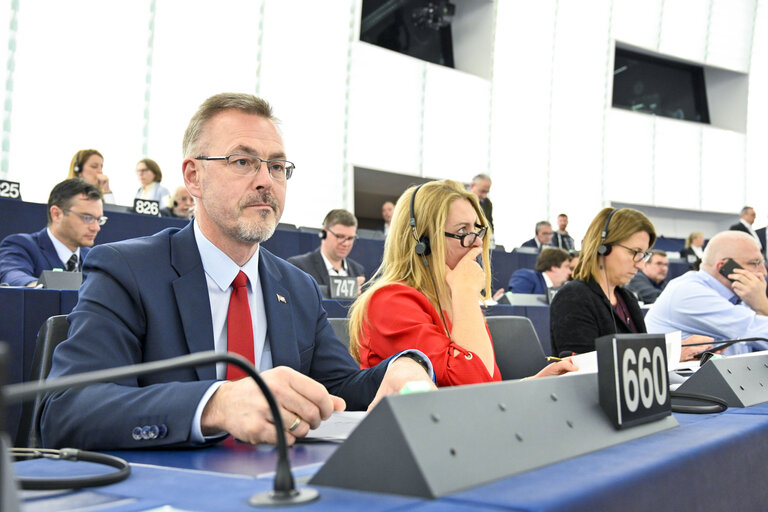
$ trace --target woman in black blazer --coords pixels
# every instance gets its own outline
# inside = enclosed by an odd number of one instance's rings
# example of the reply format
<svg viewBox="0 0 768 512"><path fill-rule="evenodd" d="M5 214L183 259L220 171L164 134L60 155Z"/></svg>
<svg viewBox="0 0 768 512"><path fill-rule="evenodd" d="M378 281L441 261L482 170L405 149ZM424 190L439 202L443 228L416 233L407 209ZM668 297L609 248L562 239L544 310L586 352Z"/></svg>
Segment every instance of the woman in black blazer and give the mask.
<svg viewBox="0 0 768 512"><path fill-rule="evenodd" d="M645 333L646 329L642 312L633 294L623 288L643 266L656 239L655 227L642 212L628 208L617 209L605 208L593 220L582 243L581 258L573 273L575 279L568 283L557 293L552 302L550 316L553 353L557 355L589 352L595 350L595 339L604 335L616 333ZM708 347L683 348L682 360L688 360L696 353ZM705 341L698 336L695 341Z"/></svg>

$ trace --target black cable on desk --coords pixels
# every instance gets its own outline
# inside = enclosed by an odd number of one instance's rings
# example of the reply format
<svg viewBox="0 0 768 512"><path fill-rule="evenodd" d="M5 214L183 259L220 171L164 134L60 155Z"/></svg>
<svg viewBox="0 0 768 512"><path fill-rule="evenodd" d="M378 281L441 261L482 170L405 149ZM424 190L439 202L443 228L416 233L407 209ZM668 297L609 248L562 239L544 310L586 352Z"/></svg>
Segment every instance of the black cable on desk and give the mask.
<svg viewBox="0 0 768 512"><path fill-rule="evenodd" d="M722 399L711 395L683 393L675 391L670 392L671 399L679 398L682 399L695 400L706 403L701 405L692 405L676 404L672 400L671 408L673 412L696 414L706 414L719 413L725 411L728 407L727 403Z"/></svg>
<svg viewBox="0 0 768 512"><path fill-rule="evenodd" d="M26 490L47 490L76 489L106 485L119 482L127 478L130 474L131 470L128 462L123 459L110 455L94 452L69 448L58 450L26 448L15 448L11 451L11 455L17 458L26 458L30 459L43 458L49 458L73 461L85 461L115 467L117 471L99 475L64 478L43 478L29 477L17 478L20 488Z"/></svg>

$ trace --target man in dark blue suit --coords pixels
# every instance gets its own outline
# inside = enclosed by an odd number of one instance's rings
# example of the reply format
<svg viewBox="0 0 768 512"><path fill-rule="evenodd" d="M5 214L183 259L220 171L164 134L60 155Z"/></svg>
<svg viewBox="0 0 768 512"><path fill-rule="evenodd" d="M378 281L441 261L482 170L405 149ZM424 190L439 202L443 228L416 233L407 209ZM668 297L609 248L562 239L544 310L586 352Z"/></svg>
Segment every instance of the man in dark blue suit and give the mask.
<svg viewBox="0 0 768 512"><path fill-rule="evenodd" d="M285 206L286 183L293 171L268 103L251 95L227 93L208 98L191 120L184 137L183 177L188 190L196 199L195 220L183 229L171 228L153 236L94 247L84 267L85 277L77 305L69 317L70 335L56 350L50 375L54 377L98 369L156 360L207 350L248 352L277 399L291 444L336 410L365 408L385 394L398 392L407 381L429 380L430 365L425 356L411 352L397 355L368 370L360 370L329 325L317 285L308 275L259 246L273 234ZM43 445L106 449L140 448L203 444L230 434L245 442L276 442L276 433L264 395L250 378L232 378L226 365L210 365L47 395L41 422ZM233 322L233 303L245 300L248 322ZM249 346L230 344L233 339L241 342L246 331Z"/></svg>
<svg viewBox="0 0 768 512"><path fill-rule="evenodd" d="M0 244L0 283L16 286L35 286L39 277L44 270L58 269L72 271L80 270L84 259L106 219L103 215L102 198L100 191L94 186L78 178L66 180L56 185L51 191L48 201L48 222L47 227L38 232L30 234L15 234L7 236Z"/></svg>
<svg viewBox="0 0 768 512"><path fill-rule="evenodd" d="M320 286L326 298L330 296L329 292L330 278L336 276L357 278L358 295L365 278L365 268L359 263L348 257L352 249L357 236L357 218L350 212L343 209L334 209L329 212L323 221L323 229L320 234L321 244L319 248L313 251L292 257L286 260L313 277Z"/></svg>
<svg viewBox="0 0 768 512"><path fill-rule="evenodd" d="M562 249L545 247L537 258L535 270L527 269L519 269L513 273L509 281L508 291L515 293L534 294L546 294L548 288L563 286L572 273L569 264L571 257L569 253Z"/></svg>
<svg viewBox="0 0 768 512"><path fill-rule="evenodd" d="M524 242L521 247L535 248L540 251L544 246L550 246L553 235L552 225L547 221L540 221L536 223L535 230L535 237Z"/></svg>

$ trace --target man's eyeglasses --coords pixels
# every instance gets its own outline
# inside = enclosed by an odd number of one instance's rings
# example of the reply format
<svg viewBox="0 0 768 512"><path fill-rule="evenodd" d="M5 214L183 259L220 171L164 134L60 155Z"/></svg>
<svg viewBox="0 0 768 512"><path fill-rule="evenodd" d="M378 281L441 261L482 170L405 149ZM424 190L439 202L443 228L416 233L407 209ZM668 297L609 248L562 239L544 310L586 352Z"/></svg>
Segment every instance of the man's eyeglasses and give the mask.
<svg viewBox="0 0 768 512"><path fill-rule="evenodd" d="M633 254L633 260L636 264L642 261L647 261L651 256L651 251L639 251L622 245L617 243L612 244L627 250Z"/></svg>
<svg viewBox="0 0 768 512"><path fill-rule="evenodd" d="M103 226L107 222L108 218L107 216L96 217L86 214L82 214L78 212L74 211L70 209L65 209L64 212L67 213L72 213L80 217L86 225L93 224L91 223L97 222L99 226Z"/></svg>
<svg viewBox="0 0 768 512"><path fill-rule="evenodd" d="M325 230L333 235L339 242L340 243L349 242L353 242L358 238L356 234L352 236L347 236L335 233L326 227Z"/></svg>
<svg viewBox="0 0 768 512"><path fill-rule="evenodd" d="M269 175L273 180L282 182L290 179L295 168L294 164L289 161L281 159L265 160L255 156L246 154L232 154L225 156L218 156L214 157L204 156L195 157L195 160L212 161L226 161L227 167L231 172L241 176L256 175L260 169L262 163L267 164L267 168Z"/></svg>
<svg viewBox="0 0 768 512"><path fill-rule="evenodd" d="M460 240L461 246L467 248L472 247L477 239L483 240L484 237L488 229L488 226L482 226L476 224L475 227L480 228L480 232L471 232L466 234L460 235L447 232L443 232L446 237L454 238Z"/></svg>

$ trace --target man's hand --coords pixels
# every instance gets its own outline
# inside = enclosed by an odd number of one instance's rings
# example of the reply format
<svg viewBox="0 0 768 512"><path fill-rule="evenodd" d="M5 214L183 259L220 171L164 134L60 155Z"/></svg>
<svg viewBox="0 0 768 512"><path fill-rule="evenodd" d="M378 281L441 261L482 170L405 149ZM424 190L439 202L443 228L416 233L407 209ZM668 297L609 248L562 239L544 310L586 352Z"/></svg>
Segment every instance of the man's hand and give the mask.
<svg viewBox="0 0 768 512"><path fill-rule="evenodd" d="M240 440L255 444L261 442L276 444L277 435L268 403L257 385L251 378L247 377L236 381L223 383L212 396L206 405L201 418L202 435L212 435L222 431L227 432ZM335 411L345 410L345 403L343 399L329 394L323 385L292 369L285 367L277 367L260 374L276 398L286 431L286 439L289 445L293 444L297 438L305 436L311 428L316 428ZM301 421L291 433L287 431L298 417Z"/></svg>
<svg viewBox="0 0 768 512"><path fill-rule="evenodd" d="M766 296L766 283L765 279L761 274L757 274L745 269L737 268L728 277L735 279L732 283L732 289L734 293L752 309L759 314L764 315L768 315L768 299Z"/></svg>
<svg viewBox="0 0 768 512"><path fill-rule="evenodd" d="M711 344L714 340L714 338L702 335L691 335L691 336L682 341L680 362L695 360L695 355L708 350L713 347ZM685 345L694 344L699 344L701 343L708 343L708 345L700 345L689 347Z"/></svg>
<svg viewBox="0 0 768 512"><path fill-rule="evenodd" d="M399 357L390 365L374 398L368 408L369 411L374 408L383 397L389 395L399 393L405 384L412 381L423 381L428 382L431 389L437 389L422 365L410 358L406 357Z"/></svg>
<svg viewBox="0 0 768 512"><path fill-rule="evenodd" d="M556 376L571 372L578 370L578 367L573 363L572 358L569 357L560 361L547 365L535 375L531 378L536 378Z"/></svg>

